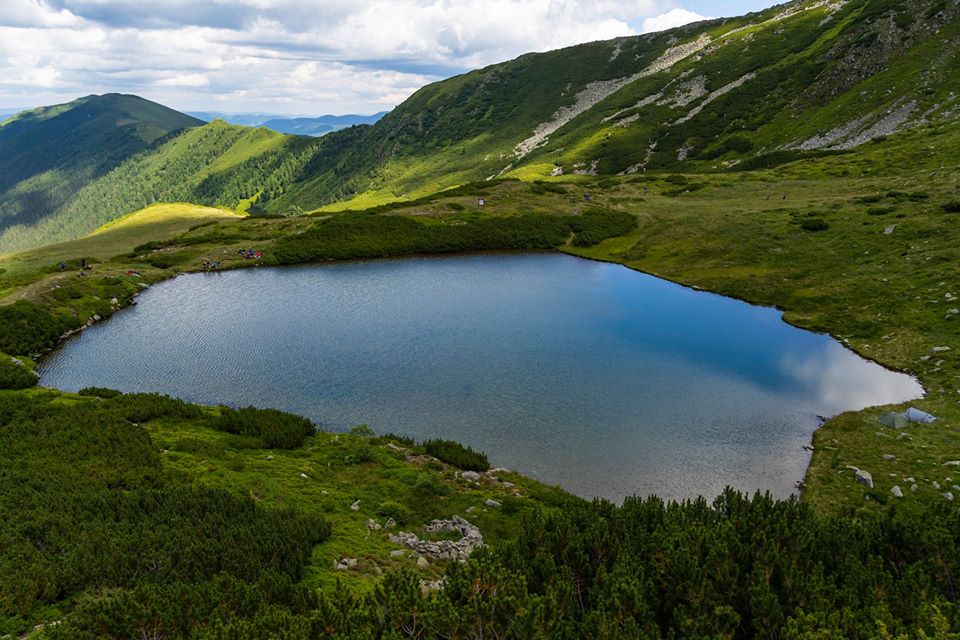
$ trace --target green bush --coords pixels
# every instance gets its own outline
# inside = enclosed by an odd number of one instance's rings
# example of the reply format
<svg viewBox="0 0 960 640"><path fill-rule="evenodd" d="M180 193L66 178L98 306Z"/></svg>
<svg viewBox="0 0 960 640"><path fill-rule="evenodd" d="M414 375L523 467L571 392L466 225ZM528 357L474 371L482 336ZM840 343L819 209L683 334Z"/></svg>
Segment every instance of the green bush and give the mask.
<svg viewBox="0 0 960 640"><path fill-rule="evenodd" d="M368 442L364 442L354 447L343 458L345 464L349 465L364 464L369 463L374 461L374 455L373 450Z"/></svg>
<svg viewBox="0 0 960 640"><path fill-rule="evenodd" d="M873 216L879 216L888 214L893 212L897 209L895 207L887 206L882 207L871 207L867 209L867 214Z"/></svg>
<svg viewBox="0 0 960 640"><path fill-rule="evenodd" d="M46 306L32 302L21 300L9 305L0 306L0 352L19 355L34 355L55 347L62 335L66 332L81 326L81 321L67 312L53 311Z"/></svg>
<svg viewBox="0 0 960 640"><path fill-rule="evenodd" d="M814 232L824 231L829 229L829 225L823 218L807 218L800 225L803 230Z"/></svg>
<svg viewBox="0 0 960 640"><path fill-rule="evenodd" d="M180 399L155 393L133 393L129 394L120 394L110 399L109 406L118 409L118 414L128 421L136 423L142 423L164 418L177 419L196 419L202 417L203 413L199 406L187 403Z"/></svg>
<svg viewBox="0 0 960 640"><path fill-rule="evenodd" d="M425 500L442 496L447 496L450 492L450 487L433 475L423 477L416 482L413 488L413 492L417 498Z"/></svg>
<svg viewBox="0 0 960 640"><path fill-rule="evenodd" d="M272 409L263 409L248 407L237 410L221 406L221 414L212 425L218 430L239 435L255 436L261 439L266 448L293 449L302 446L306 438L314 434L316 429L311 421L300 416Z"/></svg>
<svg viewBox="0 0 960 640"><path fill-rule="evenodd" d="M453 441L440 439L433 439L424 441L423 446L428 454L442 461L464 470L475 471L485 471L491 468L487 457L483 452L478 452L469 447Z"/></svg>
<svg viewBox="0 0 960 640"><path fill-rule="evenodd" d="M595 245L604 239L624 235L634 230L637 224L635 217L629 213L609 210L594 207L585 211L579 216L570 219L570 226L576 235L572 242L574 246L582 247Z"/></svg>
<svg viewBox="0 0 960 640"><path fill-rule="evenodd" d="M353 436L365 438L370 438L375 436L375 433L371 427L365 423L361 423L351 428L349 432Z"/></svg>
<svg viewBox="0 0 960 640"><path fill-rule="evenodd" d="M100 387L86 387L78 390L78 395L85 396L98 397L104 399L111 399L122 395L122 392L112 389Z"/></svg>
<svg viewBox="0 0 960 640"><path fill-rule="evenodd" d="M951 213L956 213L960 212L960 201L950 201L952 202L947 202L941 205L941 209L946 212Z"/></svg>
<svg viewBox="0 0 960 640"><path fill-rule="evenodd" d="M408 522L412 515L410 510L406 507L396 502L391 501L387 501L380 504L375 511L377 515L385 519L392 518L398 525L402 525Z"/></svg>
<svg viewBox="0 0 960 640"><path fill-rule="evenodd" d="M0 353L0 389L22 389L31 387L36 385L38 378L37 374L31 369L20 361L5 354Z"/></svg>

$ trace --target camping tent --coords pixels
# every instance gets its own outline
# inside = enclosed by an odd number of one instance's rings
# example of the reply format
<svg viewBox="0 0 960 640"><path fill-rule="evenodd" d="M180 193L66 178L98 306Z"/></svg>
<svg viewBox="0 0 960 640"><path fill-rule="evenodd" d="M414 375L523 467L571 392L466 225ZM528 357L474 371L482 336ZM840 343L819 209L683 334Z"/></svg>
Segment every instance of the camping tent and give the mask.
<svg viewBox="0 0 960 640"><path fill-rule="evenodd" d="M930 414L922 411L911 406L904 414L904 417L911 422L928 423L932 423L936 418Z"/></svg>
<svg viewBox="0 0 960 640"><path fill-rule="evenodd" d="M907 427L909 423L905 415L891 412L885 414L879 418L879 423L886 426L898 429L902 429Z"/></svg>

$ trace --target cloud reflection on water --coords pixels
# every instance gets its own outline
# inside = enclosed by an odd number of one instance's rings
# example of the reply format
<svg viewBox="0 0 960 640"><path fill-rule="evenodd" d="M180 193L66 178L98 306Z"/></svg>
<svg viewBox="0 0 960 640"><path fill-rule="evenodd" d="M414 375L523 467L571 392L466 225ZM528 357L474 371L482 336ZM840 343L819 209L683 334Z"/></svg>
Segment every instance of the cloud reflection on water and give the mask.
<svg viewBox="0 0 960 640"><path fill-rule="evenodd" d="M858 410L880 404L891 404L922 397L924 393L922 386L915 378L905 374L892 372L875 363L854 355L838 343L830 342L818 351L801 354L793 353L785 354L780 364L781 372L807 387L814 394L817 403L816 410L825 415L832 415L844 411Z"/></svg>

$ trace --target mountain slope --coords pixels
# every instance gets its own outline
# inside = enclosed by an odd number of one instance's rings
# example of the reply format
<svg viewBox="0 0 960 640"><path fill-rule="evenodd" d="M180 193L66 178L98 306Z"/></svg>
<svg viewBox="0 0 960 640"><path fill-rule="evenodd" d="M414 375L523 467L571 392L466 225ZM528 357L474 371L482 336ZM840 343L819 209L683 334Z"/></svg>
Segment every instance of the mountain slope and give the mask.
<svg viewBox="0 0 960 640"><path fill-rule="evenodd" d="M13 240L17 236L31 236L23 232L55 212L72 198L76 191L109 171L131 156L148 148L159 139L176 131L202 124L199 120L135 96L109 94L101 96L88 96L66 104L35 109L18 114L0 124L0 251L36 243ZM10 237L11 230L20 229Z"/></svg>
<svg viewBox="0 0 960 640"><path fill-rule="evenodd" d="M262 195L267 198L282 192L284 183L293 181L318 144L318 139L285 136L266 129L235 126L218 120L200 127L194 127L159 141L153 146L130 157L107 173L80 188L61 206L18 237L13 229L3 236L6 249L24 238L24 244L35 238L66 240L79 237L125 214L157 203L170 202L188 202L246 210Z"/></svg>
<svg viewBox="0 0 960 640"><path fill-rule="evenodd" d="M414 199L462 184L497 177L533 180L566 173L627 174L648 171L706 172L771 166L810 156L841 152L910 127L934 134L960 120L960 3L944 0L798 0L744 17L704 22L660 33L586 44L545 53L530 54L424 87L373 125L354 125L316 139L233 126L219 120L157 139L169 126L197 124L176 118L158 127L134 124L133 154L116 153L110 145L71 159L67 171L49 170L22 180L23 163L14 163L7 180L20 180L0 192L0 252L75 238L114 218L157 202L182 201L284 215L323 208L363 208L393 201ZM72 117L75 126L63 128L37 155L47 157L57 145L75 149L69 138L83 132L73 103L34 114L35 128ZM19 115L0 128L24 127Z"/></svg>
<svg viewBox="0 0 960 640"><path fill-rule="evenodd" d="M960 4L938 0L801 0L736 19L707 22L655 34L594 43L520 58L426 86L372 127L327 135L332 139L311 165L312 175L294 185L273 206L282 208L292 203L308 208L359 195L356 204L414 197L466 182L496 176L535 178L560 173L631 173L648 169L713 170L775 152L779 160L801 157L803 151L846 149L907 127L956 121L960 107Z"/></svg>

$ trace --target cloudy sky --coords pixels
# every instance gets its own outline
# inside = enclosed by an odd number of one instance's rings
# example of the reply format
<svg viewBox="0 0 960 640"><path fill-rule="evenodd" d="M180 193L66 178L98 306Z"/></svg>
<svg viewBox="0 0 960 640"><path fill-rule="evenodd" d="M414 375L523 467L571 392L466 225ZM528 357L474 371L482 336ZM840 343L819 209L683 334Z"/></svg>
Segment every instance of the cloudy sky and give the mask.
<svg viewBox="0 0 960 640"><path fill-rule="evenodd" d="M318 115L324 113L369 113L392 108L422 85L474 68L514 57L528 51L543 51L577 43L665 29L705 17L737 15L775 4L775 0L0 0L0 109L61 103L89 93L131 92L182 110Z"/></svg>

